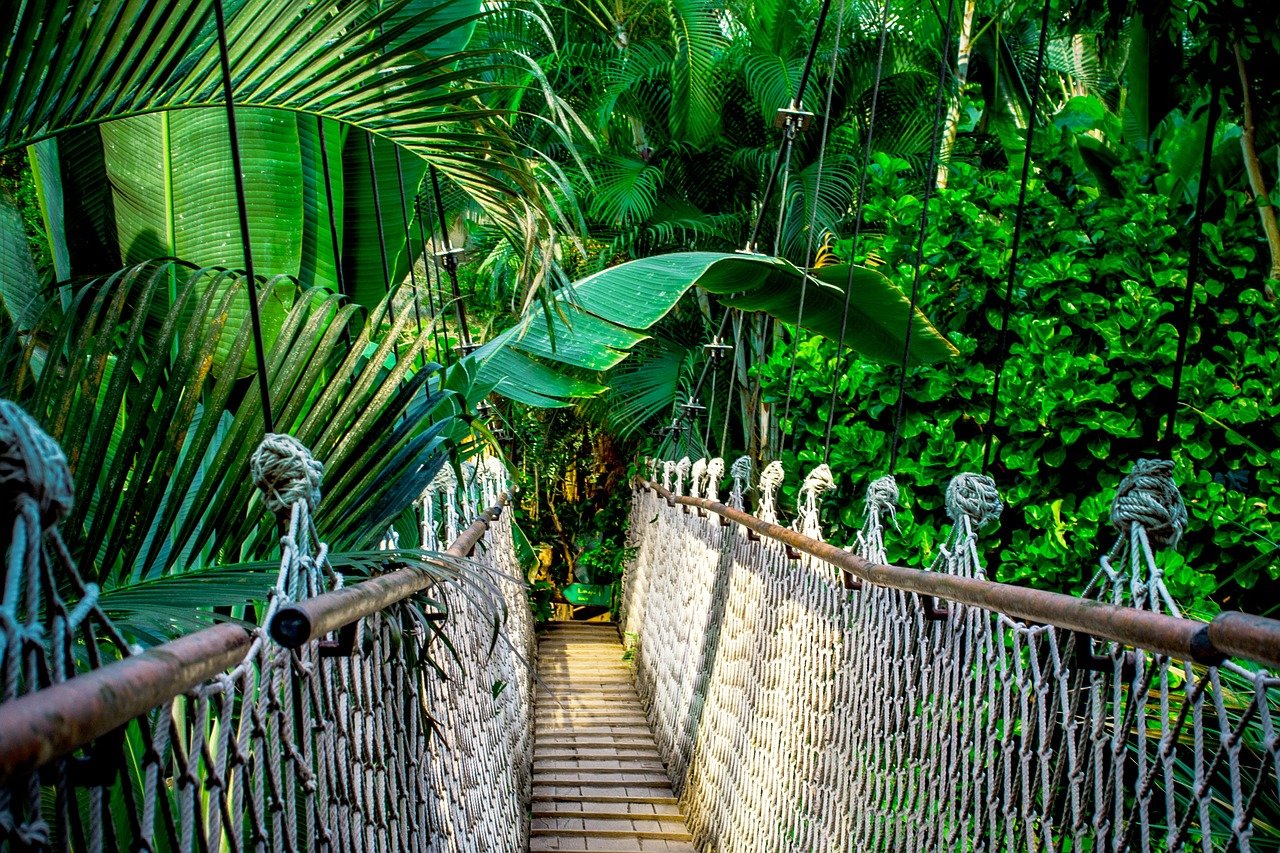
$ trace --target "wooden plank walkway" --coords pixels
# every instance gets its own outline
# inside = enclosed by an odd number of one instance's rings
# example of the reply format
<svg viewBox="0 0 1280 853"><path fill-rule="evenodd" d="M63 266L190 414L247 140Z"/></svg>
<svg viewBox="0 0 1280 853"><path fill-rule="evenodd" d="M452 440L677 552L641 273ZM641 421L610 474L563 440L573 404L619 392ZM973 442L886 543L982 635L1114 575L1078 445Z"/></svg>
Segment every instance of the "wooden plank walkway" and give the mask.
<svg viewBox="0 0 1280 853"><path fill-rule="evenodd" d="M552 623L539 640L539 673L542 684L538 687L535 702L535 743L530 851L610 851L614 853L696 853L656 748L628 667L622 660L623 648L615 625L603 623Z"/></svg>

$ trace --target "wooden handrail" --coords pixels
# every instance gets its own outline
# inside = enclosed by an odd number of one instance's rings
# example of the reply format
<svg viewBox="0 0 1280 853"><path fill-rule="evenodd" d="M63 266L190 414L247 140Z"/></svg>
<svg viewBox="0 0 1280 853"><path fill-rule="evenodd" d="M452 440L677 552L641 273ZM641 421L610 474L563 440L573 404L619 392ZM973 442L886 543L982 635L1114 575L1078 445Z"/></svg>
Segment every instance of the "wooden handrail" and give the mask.
<svg viewBox="0 0 1280 853"><path fill-rule="evenodd" d="M424 589L436 579L430 574L417 567L404 567L366 581L283 606L275 614L269 628L272 638L286 648L296 648L371 615ZM480 515L444 553L452 557L465 557L483 537L491 521L495 520L509 501L509 493L499 495L498 504Z"/></svg>
<svg viewBox="0 0 1280 853"><path fill-rule="evenodd" d="M1213 665L1232 655L1276 668L1280 668L1280 621L1234 612L1220 614L1210 623L1075 597L1071 595L898 566L873 564L857 555L712 500L676 495L656 483L643 479L643 485L656 491L670 503L699 507L830 564L856 578L877 585L930 596L977 607L1033 622L1070 630L1186 660Z"/></svg>
<svg viewBox="0 0 1280 853"><path fill-rule="evenodd" d="M240 663L248 652L254 635L241 624L222 622L0 705L0 786L19 775L31 773L50 761L69 754ZM406 567L278 610L270 627L272 636L292 649L404 599L431 584L433 577L418 567ZM504 492L497 507L486 511L444 552L451 556L464 556L477 544L510 497Z"/></svg>

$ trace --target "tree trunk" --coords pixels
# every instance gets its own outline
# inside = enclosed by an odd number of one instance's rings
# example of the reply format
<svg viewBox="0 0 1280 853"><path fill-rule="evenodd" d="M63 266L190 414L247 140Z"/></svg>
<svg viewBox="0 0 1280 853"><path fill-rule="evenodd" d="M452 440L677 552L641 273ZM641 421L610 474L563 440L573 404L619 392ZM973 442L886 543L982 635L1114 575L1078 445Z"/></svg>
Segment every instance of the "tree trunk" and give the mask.
<svg viewBox="0 0 1280 853"><path fill-rule="evenodd" d="M763 402L759 374L752 375L752 368L762 366L769 356L770 317L762 312L753 312L749 315L739 314L734 323L735 341L735 367L734 376L738 386L741 419L746 445L746 451L758 468L767 453L768 426L770 422L769 407Z"/></svg>
<svg viewBox="0 0 1280 853"><path fill-rule="evenodd" d="M939 189L946 187L948 179L948 161L957 137L963 89L966 84L971 52L971 40L977 0L965 0L961 30L959 35L956 76L956 91L949 103L944 128L944 135L940 146L937 185Z"/></svg>
<svg viewBox="0 0 1280 853"><path fill-rule="evenodd" d="M1275 209L1270 203L1267 185L1257 153L1255 143L1255 125L1249 80L1238 40L1233 47L1242 88L1243 125L1241 139L1242 154L1251 189L1254 195L1262 225L1270 250L1271 263L1268 279L1280 280L1280 227ZM1274 300L1277 294L1270 283L1263 286L1267 300Z"/></svg>

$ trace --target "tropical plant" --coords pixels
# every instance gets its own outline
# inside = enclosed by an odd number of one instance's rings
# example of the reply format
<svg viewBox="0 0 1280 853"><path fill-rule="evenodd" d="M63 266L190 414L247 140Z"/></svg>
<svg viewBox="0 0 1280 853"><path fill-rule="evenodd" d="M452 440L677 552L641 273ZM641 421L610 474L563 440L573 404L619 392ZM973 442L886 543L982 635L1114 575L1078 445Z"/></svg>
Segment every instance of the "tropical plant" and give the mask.
<svg viewBox="0 0 1280 853"><path fill-rule="evenodd" d="M796 317L803 292L815 309L804 313L805 326L879 360L901 358L908 316L912 316L914 342L910 357L915 365L950 357L956 352L920 312L910 312L907 298L879 272L845 265L829 267L806 274L784 260L762 256L709 253L678 253L637 260L595 274L559 291L547 311L530 312L517 324L482 346L473 357L479 362L478 380L511 399L537 406L567 405L570 400L603 392L605 386L546 364L550 362L580 371L603 372L620 363L651 327L693 286L720 297L726 305L785 319ZM854 296L845 300L845 287L852 287ZM843 321L846 302L848 322Z"/></svg>
<svg viewBox="0 0 1280 853"><path fill-rule="evenodd" d="M562 218L554 171L543 173L511 123L512 109L499 102L518 84L494 75L520 58L507 50L464 50L482 10L478 0L364 0L346 5L242 0L225 4L233 98L238 107L244 172L272 179L248 182L248 213L260 271L297 276L307 285L337 285L335 254L341 253L351 294L370 308L403 278L432 228L412 219L417 207L411 203L429 162L448 184L486 215L490 227L516 241L526 261L551 245ZM0 67L0 86L13 106L0 119L0 147L11 150L31 143L57 277L100 274L155 256L178 256L198 265L242 265L213 7L207 0L191 0L165 9L122 1L79 5L65 17L34 3L16 6L3 16L14 35ZM539 126L567 133L564 123L540 115ZM507 13L538 17L535 6L509 6ZM525 84L541 85L536 73Z"/></svg>
<svg viewBox="0 0 1280 853"><path fill-rule="evenodd" d="M958 471L981 469L984 439L994 442L990 469L1007 507L993 536L991 571L995 578L1078 591L1091 575L1098 551L1109 542L1108 506L1116 484L1136 458L1171 452L1192 521L1178 553L1165 556L1165 580L1190 612L1209 616L1220 606L1269 608L1274 595L1242 592L1272 589L1280 573L1276 526L1280 439L1275 423L1280 364L1272 347L1258 345L1276 336L1277 309L1246 283L1258 278L1252 264L1261 250L1256 232L1247 227L1252 207L1240 189L1229 190L1205 248L1204 275L1197 295L1173 446L1162 445L1178 339L1173 321L1184 292L1189 251L1181 193L1170 197L1146 177L1149 161L1136 151L1112 177L1126 192L1104 193L1075 157L1074 130L1064 127L1042 135L1035 152L1040 174L1028 202L1017 284L1010 309L1010 355L994 420L988 421L993 373L998 367L1000 312L1017 191L1015 176L954 163L948 186L931 200L934 226L926 240L920 304L961 351L961 358L908 372L896 472L905 503L889 545L891 560L918 564L937 552L944 531L943 486ZM901 377L899 371L857 358L835 376L836 351L826 339L810 336L799 344L794 378L789 376L789 354L776 354L762 370L766 398L779 406L790 393L794 427L784 459L801 471L824 460L827 407L836 406L829 458L838 486L829 503L827 537L845 542L861 524L861 493L869 481L887 472ZM920 184L908 163L878 156L874 164L862 252L878 256L889 275L905 275L914 263ZM796 483L784 484L785 501L794 500Z"/></svg>
<svg viewBox="0 0 1280 853"><path fill-rule="evenodd" d="M63 447L75 479L76 506L61 528L75 558L134 636L154 638L190 620L190 612L259 598L270 585L254 558L269 553L278 534L247 474L249 456L261 437L264 421L260 398L240 376L253 360L250 324L234 322L247 296L243 274L171 262L148 262L86 284L34 310L29 327L9 330L0 362L0 395L25 406ZM281 318L268 345L267 370L276 429L298 437L325 463L325 493L315 518L322 536L336 549L365 550L394 523L416 529L411 508L436 471L470 434L464 399L468 379L458 370L445 388L438 366L420 362L423 338L395 358L392 348L411 318L402 315L384 331L376 308L372 317L331 293L278 278L260 292L260 309ZM143 583L148 594L144 608L133 590Z"/></svg>

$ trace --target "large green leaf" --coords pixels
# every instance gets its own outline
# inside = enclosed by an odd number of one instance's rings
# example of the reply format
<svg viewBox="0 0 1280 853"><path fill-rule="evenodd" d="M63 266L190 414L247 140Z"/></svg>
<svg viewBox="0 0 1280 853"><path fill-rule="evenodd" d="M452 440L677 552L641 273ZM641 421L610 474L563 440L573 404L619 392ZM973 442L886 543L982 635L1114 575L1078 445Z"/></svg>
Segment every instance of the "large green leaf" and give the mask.
<svg viewBox="0 0 1280 853"><path fill-rule="evenodd" d="M412 52L418 61L431 60L459 53L466 49L474 32L476 19L481 16L482 6L481 0L410 0L393 14L386 25L388 29L401 27L402 31L392 42L393 50L409 44L416 45ZM423 41L424 34L430 36L429 40Z"/></svg>
<svg viewBox="0 0 1280 853"><path fill-rule="evenodd" d="M149 262L78 288L66 313L57 299L42 304L31 336L10 331L0 363L0 395L22 404L64 448L74 477L77 501L62 529L85 574L114 589L182 571L270 555L279 535L247 473L248 457L263 435L261 402L231 370L220 376L213 368L215 351L229 336L228 363L242 369L253 358L249 323L233 328L231 310L246 299L243 275L171 262ZM360 309L323 290L309 290L295 300L268 351L268 373L276 430L297 436L325 465L325 498L315 517L319 532L336 548L368 548L391 520L410 507L444 452L468 430L453 391L440 391L438 365L422 365L420 342L402 347L398 362L391 355L394 343L404 337L409 317L390 325L364 321ZM36 337L48 344L48 368L35 373L25 341ZM269 284L259 291L264 307L273 297Z"/></svg>
<svg viewBox="0 0 1280 853"><path fill-rule="evenodd" d="M666 314L693 285L720 296L727 305L751 311L763 311L781 321L795 324L804 292L803 328L840 341L846 282L851 280L849 265L826 267L807 275L784 259L755 255L693 252L661 255L625 263L597 273L559 290L549 318L534 312L477 351L481 379L495 384L498 393L536 406L599 393L599 385L585 385L549 368L542 359L573 367L601 371L616 366L645 335L639 334ZM882 274L868 268L853 266L844 344L869 358L892 363L902 360L908 317L911 321L910 365L927 364L954 356L958 352L918 309L912 312L908 298Z"/></svg>
<svg viewBox="0 0 1280 853"><path fill-rule="evenodd" d="M178 257L197 266L244 267L245 255L242 243L226 114L221 108L160 112L107 123L101 127L107 172L111 183L119 249L126 263L138 263L153 257ZM238 111L237 124L255 269L263 275L299 274L302 251L303 178L297 122L293 116L276 110L246 109Z"/></svg>
<svg viewBox="0 0 1280 853"><path fill-rule="evenodd" d="M29 147L28 151L33 181L43 216L45 236L48 243L54 269L55 281L65 281L71 276L70 264L65 233L66 212L64 207L58 146L55 140L49 139Z"/></svg>
<svg viewBox="0 0 1280 853"><path fill-rule="evenodd" d="M799 316L802 327L843 344L872 360L884 362L901 362L905 348L908 316L911 320L911 346L909 364L915 366L937 362L957 355L958 351L928 320L918 309L912 312L908 298L884 276L875 270L854 265L850 279L850 265L836 265L813 271L804 289L804 309L800 315L801 272L793 267L778 274L770 274L754 288L740 288L731 277L717 276L698 284L713 293L734 294L737 286L741 294L724 298L725 304L745 310L763 311L780 320L793 324ZM852 281L846 316L844 312L846 284ZM845 335L841 340L842 315L847 317ZM739 266L731 263L727 267L733 269Z"/></svg>
<svg viewBox="0 0 1280 853"><path fill-rule="evenodd" d="M30 330L39 312L41 299L39 279L31 253L21 213L8 199L0 194L0 302L14 324L20 330Z"/></svg>
<svg viewBox="0 0 1280 853"><path fill-rule="evenodd" d="M413 202L428 165L418 158L398 159L394 145L356 130L348 134L342 153L345 193L344 199L345 221L343 263L349 295L360 304L371 307L382 301L389 287L403 281L409 270L416 239ZM406 239L405 221L409 222L411 239ZM369 153L371 140L374 157L371 164ZM383 252L388 266L383 267Z"/></svg>
<svg viewBox="0 0 1280 853"><path fill-rule="evenodd" d="M667 4L676 53L672 67L672 96L670 114L670 129L674 139L700 145L713 138L718 127L721 109L714 63L725 41L716 4L703 0L668 0Z"/></svg>
<svg viewBox="0 0 1280 853"><path fill-rule="evenodd" d="M343 211L345 199L345 182L342 167L343 141L349 129L338 123L308 116L297 116L303 183L301 265L298 278L306 286L325 286L338 291L337 260L340 254L345 226ZM326 156L322 156L320 122L324 123L323 139ZM333 198L332 223L328 196L330 192ZM326 189L326 167L328 180Z"/></svg>
<svg viewBox="0 0 1280 853"><path fill-rule="evenodd" d="M476 0L356 0L352 2L301 0L245 0L227 5L234 101L242 107L269 107L342 121L379 135L432 162L509 234L522 234L530 223L559 219L527 158L531 154L511 132L508 111L492 106L508 95L506 80L521 79L520 85L541 87L543 78L534 72L517 79L502 72L505 65L527 61L510 52L459 51L475 27ZM169 109L222 105L223 95L211 0L178 0L163 4L121 0L63 4L52 10L44 3L0 3L0 31L6 34L5 50L0 51L0 96L7 108L0 115L0 149L17 148L72 128ZM569 130L558 114L549 121Z"/></svg>
<svg viewBox="0 0 1280 853"><path fill-rule="evenodd" d="M99 127L94 126L67 131L46 143L57 146L60 173L61 200L64 211L64 233L71 277L109 274L122 266L113 206L113 194L106 168L106 155Z"/></svg>

